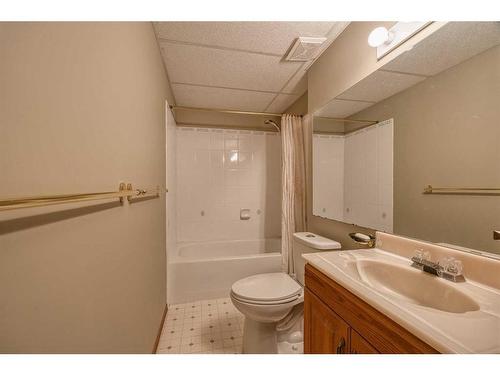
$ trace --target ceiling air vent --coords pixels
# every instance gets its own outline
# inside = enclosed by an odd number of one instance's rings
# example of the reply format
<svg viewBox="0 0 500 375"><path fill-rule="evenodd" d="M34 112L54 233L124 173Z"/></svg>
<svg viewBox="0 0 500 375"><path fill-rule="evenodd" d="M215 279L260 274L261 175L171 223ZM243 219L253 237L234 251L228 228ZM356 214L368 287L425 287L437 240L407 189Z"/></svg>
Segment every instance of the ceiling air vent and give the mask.
<svg viewBox="0 0 500 375"><path fill-rule="evenodd" d="M296 39L285 59L287 61L298 61L302 62L307 61L314 59L317 55L319 51L319 47L325 42L327 38L323 37L300 37Z"/></svg>

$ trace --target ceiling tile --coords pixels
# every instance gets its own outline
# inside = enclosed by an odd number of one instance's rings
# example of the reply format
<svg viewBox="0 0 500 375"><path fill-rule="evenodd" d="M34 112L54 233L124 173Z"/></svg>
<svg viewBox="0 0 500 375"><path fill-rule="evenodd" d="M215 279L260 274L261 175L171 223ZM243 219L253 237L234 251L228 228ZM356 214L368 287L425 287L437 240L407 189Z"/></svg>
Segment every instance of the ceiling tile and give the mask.
<svg viewBox="0 0 500 375"><path fill-rule="evenodd" d="M308 86L306 85L308 84L307 79L307 72L303 70L300 68L298 72L295 75L287 84L283 89L282 91L283 93L294 94L302 95L305 91L307 91Z"/></svg>
<svg viewBox="0 0 500 375"><path fill-rule="evenodd" d="M410 50L384 66L384 70L388 70L419 74L430 76L434 75L482 52L500 43L500 22L450 22L419 43Z"/></svg>
<svg viewBox="0 0 500 375"><path fill-rule="evenodd" d="M268 112L277 113L281 113L283 112L293 104L300 96L300 95L283 94L279 94L273 101L265 111Z"/></svg>
<svg viewBox="0 0 500 375"><path fill-rule="evenodd" d="M212 86L248 89L253 90L278 92L302 63L281 62L279 57L215 49L210 48L161 42L162 50L171 82L176 83L185 83Z"/></svg>
<svg viewBox="0 0 500 375"><path fill-rule="evenodd" d="M213 108L248 111L262 111L273 98L275 94L269 93L209 87L176 84L172 84L172 88L176 99L176 104L180 106L186 106L206 108Z"/></svg>
<svg viewBox="0 0 500 375"><path fill-rule="evenodd" d="M336 22L274 22L158 22L154 24L158 37L165 39L227 48L244 50L283 56L296 38L300 36L321 37L327 34Z"/></svg>
<svg viewBox="0 0 500 375"><path fill-rule="evenodd" d="M406 74L382 71L376 71L353 86L337 97L339 99L346 99L366 101L376 102L380 101L408 88L425 79L427 77Z"/></svg>
<svg viewBox="0 0 500 375"><path fill-rule="evenodd" d="M375 103L369 102L357 101L345 100L333 99L321 109L314 113L315 116L324 117L345 118L360 111L373 105Z"/></svg>

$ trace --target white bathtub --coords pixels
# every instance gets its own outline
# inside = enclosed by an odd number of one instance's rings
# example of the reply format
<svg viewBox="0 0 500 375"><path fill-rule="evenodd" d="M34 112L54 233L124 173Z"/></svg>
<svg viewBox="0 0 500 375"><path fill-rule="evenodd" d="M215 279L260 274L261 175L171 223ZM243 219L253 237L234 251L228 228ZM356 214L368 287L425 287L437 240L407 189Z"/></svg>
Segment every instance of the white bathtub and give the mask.
<svg viewBox="0 0 500 375"><path fill-rule="evenodd" d="M272 272L279 272L281 268L281 239L263 239L261 240L241 240L185 243L178 243L176 254L169 259L167 272L168 280L167 287L169 304L174 304L206 299L228 297L231 286L235 281L254 274Z"/></svg>

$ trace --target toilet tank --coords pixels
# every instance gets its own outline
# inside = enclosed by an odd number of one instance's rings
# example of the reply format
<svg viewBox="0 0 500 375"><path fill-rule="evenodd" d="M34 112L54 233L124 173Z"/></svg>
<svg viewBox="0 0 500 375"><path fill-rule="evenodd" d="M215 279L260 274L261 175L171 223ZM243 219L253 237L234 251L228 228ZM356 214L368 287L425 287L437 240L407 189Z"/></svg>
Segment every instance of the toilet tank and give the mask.
<svg viewBox="0 0 500 375"><path fill-rule="evenodd" d="M316 252L337 250L341 249L341 244L338 242L318 235L310 232L298 232L293 235L294 239L293 244L293 256L294 268L297 281L302 285L304 285L304 277L306 260L302 258L302 254L312 253Z"/></svg>

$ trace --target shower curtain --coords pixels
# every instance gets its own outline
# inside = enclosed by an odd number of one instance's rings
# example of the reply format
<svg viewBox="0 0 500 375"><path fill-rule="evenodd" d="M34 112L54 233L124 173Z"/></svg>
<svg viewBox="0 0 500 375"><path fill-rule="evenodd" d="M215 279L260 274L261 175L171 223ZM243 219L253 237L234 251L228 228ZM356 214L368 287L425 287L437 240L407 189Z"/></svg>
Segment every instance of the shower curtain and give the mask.
<svg viewBox="0 0 500 375"><path fill-rule="evenodd" d="M292 246L293 242L293 232L306 231L306 163L305 154L307 142L309 141L312 121L310 114L303 117L294 115L284 114L281 121L282 163L282 270L293 276L295 273L294 267Z"/></svg>

